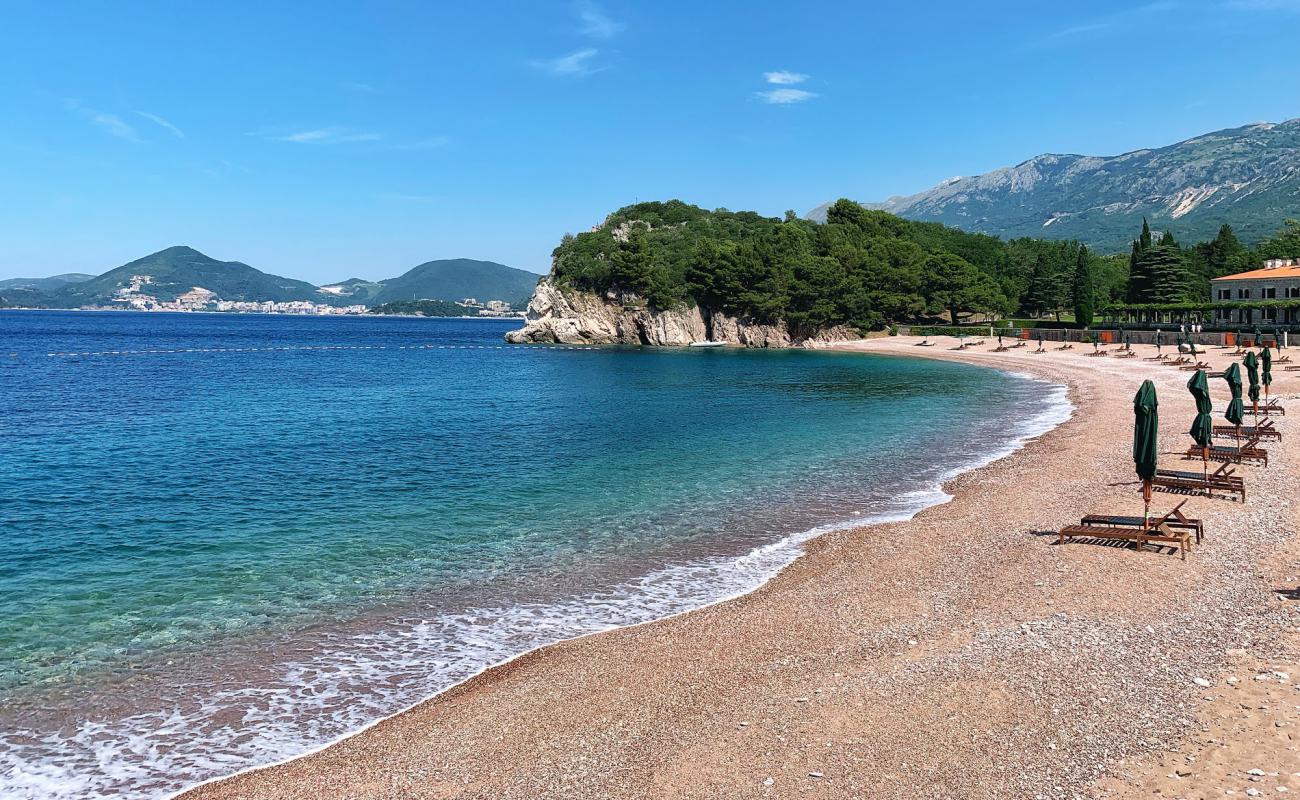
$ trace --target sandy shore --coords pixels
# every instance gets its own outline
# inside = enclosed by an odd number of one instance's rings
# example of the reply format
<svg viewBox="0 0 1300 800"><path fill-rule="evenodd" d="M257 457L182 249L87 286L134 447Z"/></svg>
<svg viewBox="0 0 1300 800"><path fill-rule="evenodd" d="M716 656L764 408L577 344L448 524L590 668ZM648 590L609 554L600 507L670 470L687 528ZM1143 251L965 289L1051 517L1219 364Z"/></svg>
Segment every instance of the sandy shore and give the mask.
<svg viewBox="0 0 1300 800"><path fill-rule="evenodd" d="M850 344L849 349L968 361L1029 372L1068 384L1078 411L1071 420L1009 457L952 481L953 501L910 520L827 535L765 587L743 598L645 626L603 633L539 650L309 757L200 787L185 798L340 798L1139 797L1216 797L1300 793L1300 670L1300 604L1277 592L1298 587L1300 543L1294 540L1296 447L1289 417L1277 418L1286 441L1269 443L1270 468L1244 467L1249 503L1191 497L1184 510L1206 521L1207 540L1187 556L1086 543L1059 545L1049 532L1090 512L1140 513L1129 454L1132 394L1145 376L1160 389L1162 463L1178 467L1194 411L1183 372L1141 359L1087 358L1088 346L1065 352L953 350L951 338L927 349L901 337ZM1291 397L1300 380L1277 367L1273 394ZM1217 369L1230 363L1230 351L1211 350L1208 359ZM1227 403L1223 382L1211 380L1217 410ZM1154 508L1165 509L1185 498L1157 493Z"/></svg>

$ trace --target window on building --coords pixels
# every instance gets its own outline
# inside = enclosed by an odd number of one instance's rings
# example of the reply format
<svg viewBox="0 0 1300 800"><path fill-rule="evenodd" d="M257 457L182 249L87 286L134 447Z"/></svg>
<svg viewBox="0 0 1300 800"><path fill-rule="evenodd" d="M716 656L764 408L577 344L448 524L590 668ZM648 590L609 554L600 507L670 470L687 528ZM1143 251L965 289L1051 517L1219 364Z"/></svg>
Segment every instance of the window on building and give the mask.
<svg viewBox="0 0 1300 800"><path fill-rule="evenodd" d="M1237 293L1237 299L1249 299L1251 296L1251 289L1239 289Z"/></svg>
<svg viewBox="0 0 1300 800"><path fill-rule="evenodd" d="M1231 300L1231 289L1218 289L1216 295L1217 299L1222 300Z"/></svg>
<svg viewBox="0 0 1300 800"><path fill-rule="evenodd" d="M1262 299L1276 299L1276 287L1266 287L1261 290L1262 294L1261 295Z"/></svg>
<svg viewBox="0 0 1300 800"><path fill-rule="evenodd" d="M1274 321L1276 318L1276 308L1267 308L1262 310L1262 316L1264 320L1270 321Z"/></svg>
<svg viewBox="0 0 1300 800"><path fill-rule="evenodd" d="M1291 299L1300 298L1300 287L1288 287L1286 290L1286 298Z"/></svg>

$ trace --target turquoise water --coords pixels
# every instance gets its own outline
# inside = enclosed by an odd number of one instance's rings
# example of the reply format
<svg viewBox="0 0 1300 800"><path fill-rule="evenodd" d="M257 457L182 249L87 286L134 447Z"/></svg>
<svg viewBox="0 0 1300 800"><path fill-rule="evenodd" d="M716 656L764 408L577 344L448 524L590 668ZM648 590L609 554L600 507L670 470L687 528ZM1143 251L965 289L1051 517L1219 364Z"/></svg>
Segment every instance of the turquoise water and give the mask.
<svg viewBox="0 0 1300 800"><path fill-rule="evenodd" d="M159 797L197 781L300 754L411 704L490 665L550 641L675 613L752 589L797 555L799 543L829 527L907 515L942 498L939 481L1011 448L1062 415L1062 391L1022 377L954 364L837 353L503 346L500 337L516 323L499 321L0 311L0 797Z"/></svg>

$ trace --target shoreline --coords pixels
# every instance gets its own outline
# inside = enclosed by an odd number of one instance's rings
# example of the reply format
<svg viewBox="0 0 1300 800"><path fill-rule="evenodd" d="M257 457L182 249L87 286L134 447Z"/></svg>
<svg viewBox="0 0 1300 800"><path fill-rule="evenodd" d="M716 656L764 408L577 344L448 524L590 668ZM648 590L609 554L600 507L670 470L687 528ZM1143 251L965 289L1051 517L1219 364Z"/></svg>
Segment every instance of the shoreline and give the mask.
<svg viewBox="0 0 1300 800"><path fill-rule="evenodd" d="M554 647L613 632L652 625L740 599L762 589L790 566L805 557L818 540L825 536L869 527L909 521L920 514L950 502L954 497L948 490L950 484L960 477L1012 456L1030 443L1051 432L1075 413L1076 408L1069 398L1069 387L1022 371L995 367L1010 378L1044 384L1055 396L1046 398L1043 407L1034 415L1023 420L1014 433L977 457L944 470L933 483L919 483L911 492L924 498L907 510L885 510L824 523L790 533L778 540L738 555L710 557L707 561L721 560L736 565L769 556L780 562L763 570L757 581L721 596L648 619L616 624L611 627L585 632L535 645L499 661L486 664L473 673L441 689L301 753L261 765L246 767L230 774L210 778L164 795L168 798L179 798L208 785L288 764L321 752L390 720L408 713L495 670L507 668L515 662ZM644 582L670 571L693 572L703 568L703 562L690 561L647 573L635 582ZM578 597L571 602L581 602L584 598Z"/></svg>
<svg viewBox="0 0 1300 800"><path fill-rule="evenodd" d="M1053 360L1042 363L1048 373L1057 372L1056 378L1066 377L1078 411L1072 418L1031 440L1008 457L1000 457L985 465L964 472L942 485L952 496L952 503L927 506L904 522L883 522L826 533L807 543L805 552L756 589L730 599L654 621L603 632L601 637L588 635L535 649L491 668L403 711L372 724L314 752L271 766L259 767L193 787L174 796L211 797L289 797L280 781L302 781L304 769L314 775L323 764L334 769L334 773L312 781L318 792L333 789L346 792L324 796L386 796L379 794L350 794L358 789L351 773L370 774L372 764L352 751L369 752L380 743L370 740L391 739L395 728L402 728L405 736L413 725L419 729L418 717L426 723L434 717L442 727L473 727L500 709L500 701L487 696L509 692L521 672L546 671L547 662L570 661L574 651L599 650L623 650L622 666L639 663L636 658L627 658L627 641L656 637L652 630L662 633L671 628L698 628L706 617L743 615L753 606L766 604L773 596L791 592L791 585L807 590L807 574L824 571L825 564L817 563L846 548L846 539L858 538L877 547L882 546L881 535L901 527L930 527L946 512L936 509L950 509L949 514L958 513L952 507L978 501L976 488L990 480L989 472L1015 473L1022 469L1025 461L1032 461L1058 445L1068 448L1074 429L1088 424L1079 417L1087 414L1098 399L1083 373L1071 377L1049 367ZM1086 548L1082 544L1065 547L1066 555L1096 562L1123 556L1148 560L1138 565L1148 569L1168 570L1167 560L1153 553L1116 552L1111 548ZM1000 367L1009 371L1036 374L1042 372L1023 352L999 357L987 352L973 361L998 362ZM882 345L865 344L844 349L887 350L899 355L967 359L947 353L933 353L902 350L902 343L896 341ZM461 705L470 697L469 705L479 697L483 698L477 710L456 711L455 719L442 719L451 712L446 706ZM1122 473L1127 454L1120 448L1107 447L1113 454L1107 461L1118 463ZM388 778L399 779L408 773L399 767L382 771ZM568 791L591 790L592 786L582 783L563 784ZM462 796L456 793L446 794L450 787L443 782L438 793L431 792L426 796ZM542 740L525 737L525 750L542 746ZM884 542L885 550L906 550L910 542L904 537L901 546L893 547ZM618 796L644 796L644 791L614 792ZM1045 541L1029 542L1030 550L1046 548ZM813 779L824 788L832 782L818 777ZM436 751L434 743L422 740L421 746ZM1073 361L1089 362L1072 354L1063 358ZM551 675L550 687L554 688L557 676ZM1175 376L1182 373L1166 370L1164 374ZM915 542L918 549L930 542ZM508 788L499 796L511 796ZM664 690L671 691L673 687L670 681ZM741 784L760 789L757 784ZM1160 496L1157 505L1168 497ZM1070 520L1058 519L1057 525ZM482 796L467 792L464 796ZM1140 363L1125 366L1138 367Z"/></svg>

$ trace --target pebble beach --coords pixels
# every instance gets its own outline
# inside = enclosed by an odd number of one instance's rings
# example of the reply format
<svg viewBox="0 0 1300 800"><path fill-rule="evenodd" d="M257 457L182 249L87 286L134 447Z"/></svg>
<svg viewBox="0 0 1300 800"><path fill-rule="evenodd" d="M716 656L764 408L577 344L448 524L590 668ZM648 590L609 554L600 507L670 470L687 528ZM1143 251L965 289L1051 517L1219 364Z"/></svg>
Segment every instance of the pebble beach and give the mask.
<svg viewBox="0 0 1300 800"><path fill-rule="evenodd" d="M1075 414L1011 455L949 481L950 501L903 521L829 533L807 545L807 553L758 590L737 599L648 624L602 632L533 651L311 755L200 786L181 795L188 800L279 798L568 798L907 797L1006 798L1286 796L1300 791L1300 552L1292 503L1298 456L1291 417L1273 417L1284 439L1267 443L1269 467L1243 466L1248 502L1156 492L1151 507L1157 514L1185 500L1184 514L1204 520L1206 539L1189 552L1080 541L1059 545L1054 531L1088 513L1141 514L1142 506L1130 456L1133 393L1149 377L1159 390L1161 467L1195 469L1200 463L1182 460L1195 408L1185 386L1190 373L1149 360L1156 348L1135 345L1135 358L1091 357L1089 345L1034 354L1035 344L995 354L996 340L962 350L948 337L922 348L915 337L891 337L834 345L835 349L961 361L1034 375L1068 387ZM1272 395L1291 407L1300 379L1276 364ZM1229 396L1222 379L1210 379L1217 424ZM1231 350L1211 348L1203 358L1217 371L1235 360Z"/></svg>

